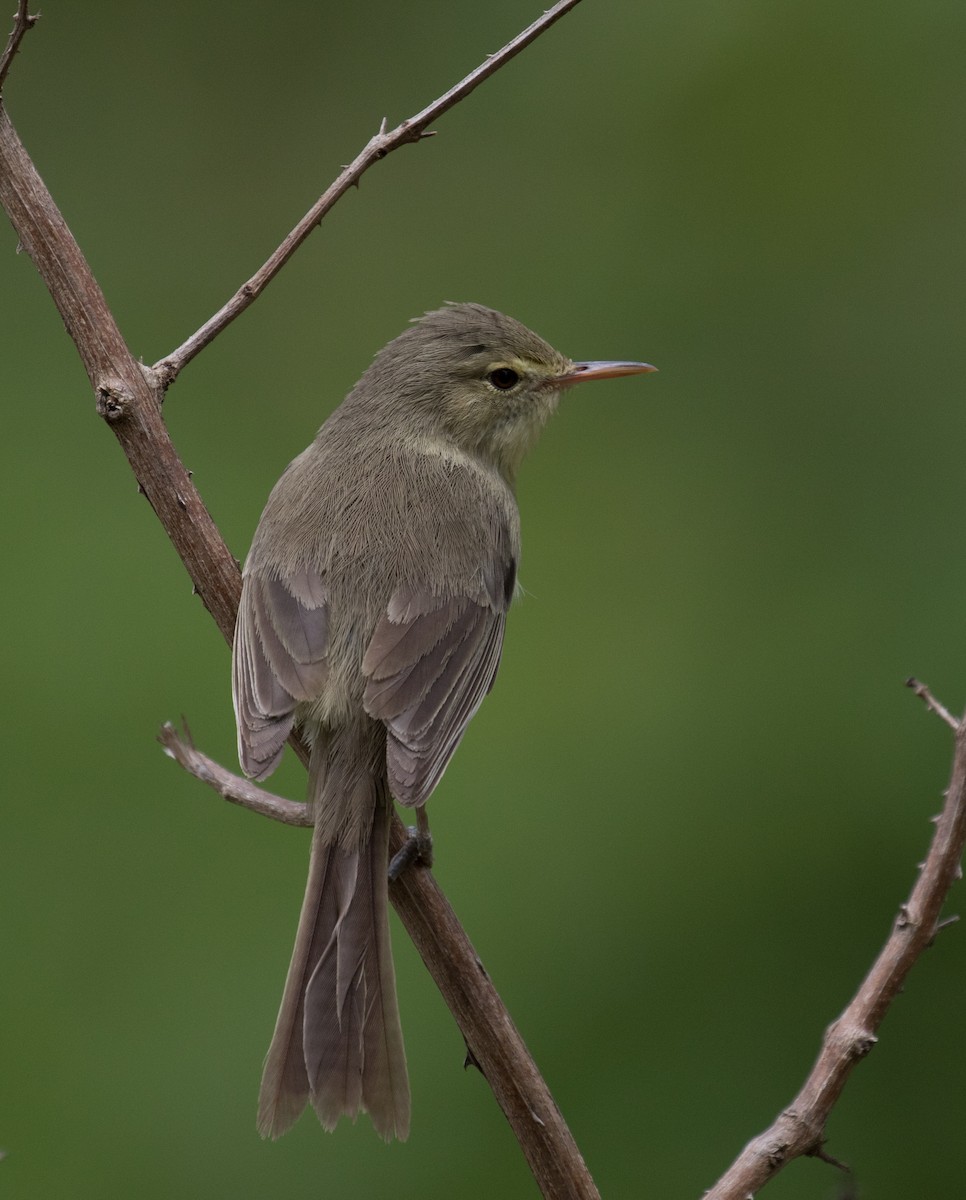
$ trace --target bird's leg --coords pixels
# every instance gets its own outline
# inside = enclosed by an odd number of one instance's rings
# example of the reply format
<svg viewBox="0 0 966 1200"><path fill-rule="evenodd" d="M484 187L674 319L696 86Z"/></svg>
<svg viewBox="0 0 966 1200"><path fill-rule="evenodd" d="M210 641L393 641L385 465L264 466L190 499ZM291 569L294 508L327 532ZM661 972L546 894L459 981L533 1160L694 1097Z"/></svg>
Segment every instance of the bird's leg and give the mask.
<svg viewBox="0 0 966 1200"><path fill-rule="evenodd" d="M391 859L388 870L389 880L396 880L409 867L418 863L429 868L433 861L433 844L425 804L416 806L416 825L407 827L407 838L400 850Z"/></svg>

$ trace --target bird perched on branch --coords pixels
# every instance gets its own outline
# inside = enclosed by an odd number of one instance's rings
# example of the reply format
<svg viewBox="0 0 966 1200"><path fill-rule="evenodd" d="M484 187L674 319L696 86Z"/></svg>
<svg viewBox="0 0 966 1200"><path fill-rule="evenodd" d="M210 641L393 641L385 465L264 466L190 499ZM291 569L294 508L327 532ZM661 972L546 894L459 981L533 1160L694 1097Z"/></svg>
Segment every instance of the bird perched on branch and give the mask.
<svg viewBox="0 0 966 1200"><path fill-rule="evenodd" d="M410 1098L387 920L388 839L392 800L417 809L420 829L410 844L416 856L430 858L424 807L498 670L507 611L514 593L521 538L513 484L521 461L567 388L580 382L653 371L645 362L572 362L516 320L478 304L455 304L427 314L385 347L307 449L290 464L270 495L247 558L233 647L233 692L241 764L248 775L261 780L275 768L294 727L311 746L308 793L315 817L309 873L292 959L261 1084L257 1127L264 1136L279 1137L311 1101L325 1129L364 1110L384 1139L407 1138L410 1124Z"/></svg>

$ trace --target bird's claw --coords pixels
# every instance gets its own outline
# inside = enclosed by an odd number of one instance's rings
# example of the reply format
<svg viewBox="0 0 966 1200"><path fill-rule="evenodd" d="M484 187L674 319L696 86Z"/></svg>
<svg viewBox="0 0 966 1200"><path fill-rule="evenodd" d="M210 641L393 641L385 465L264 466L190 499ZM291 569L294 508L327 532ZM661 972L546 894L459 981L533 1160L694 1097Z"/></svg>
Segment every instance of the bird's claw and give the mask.
<svg viewBox="0 0 966 1200"><path fill-rule="evenodd" d="M401 848L392 858L389 865L388 874L390 880L395 881L410 867L418 864L430 868L433 861L433 842L431 833L416 826L409 826L407 830L407 838Z"/></svg>

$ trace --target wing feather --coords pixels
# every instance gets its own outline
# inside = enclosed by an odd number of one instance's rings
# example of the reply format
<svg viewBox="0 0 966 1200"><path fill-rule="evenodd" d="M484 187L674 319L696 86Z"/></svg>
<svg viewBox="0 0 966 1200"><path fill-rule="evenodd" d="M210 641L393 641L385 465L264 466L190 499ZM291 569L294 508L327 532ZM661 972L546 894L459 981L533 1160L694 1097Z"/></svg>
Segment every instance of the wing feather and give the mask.
<svg viewBox="0 0 966 1200"><path fill-rule="evenodd" d="M499 586L488 578L475 594L440 597L412 588L401 588L393 595L372 636L362 664L367 683L363 699L367 713L387 724L387 762L391 791L397 800L406 805L424 804L438 782L472 718L495 679L501 653L507 607L512 590L504 587L504 579L513 577L512 565L491 573Z"/></svg>
<svg viewBox="0 0 966 1200"><path fill-rule="evenodd" d="M324 584L317 573L304 570L289 578L265 577L251 572L244 577L233 646L233 696L238 734L239 759L247 775L261 780L276 767L294 722L296 704L319 695L327 673L328 615Z"/></svg>

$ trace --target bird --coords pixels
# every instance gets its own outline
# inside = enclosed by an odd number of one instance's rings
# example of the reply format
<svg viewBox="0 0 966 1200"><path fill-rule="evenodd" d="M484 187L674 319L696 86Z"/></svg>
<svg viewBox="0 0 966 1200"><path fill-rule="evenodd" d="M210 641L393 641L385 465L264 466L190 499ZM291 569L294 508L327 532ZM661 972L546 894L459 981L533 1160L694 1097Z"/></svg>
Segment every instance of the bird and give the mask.
<svg viewBox="0 0 966 1200"><path fill-rule="evenodd" d="M232 687L241 767L250 778L263 779L275 769L293 729L309 744L308 797L314 819L308 876L290 966L261 1081L257 1125L262 1136L277 1138L291 1127L310 1102L326 1130L365 1111L384 1140L408 1138L411 1102L388 925L389 832L393 801L417 811L419 833L393 871L432 854L425 806L497 674L520 557L520 523L514 488L520 463L568 388L584 381L655 371L647 362L570 360L518 321L480 303L450 303L417 319L382 349L305 451L292 461L270 494L245 563L232 654Z"/></svg>

